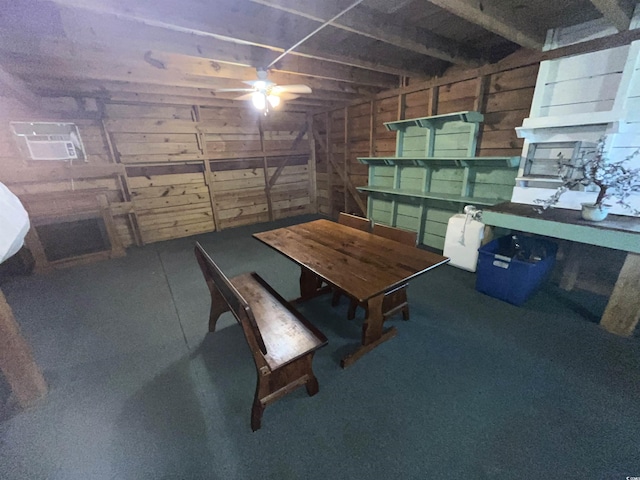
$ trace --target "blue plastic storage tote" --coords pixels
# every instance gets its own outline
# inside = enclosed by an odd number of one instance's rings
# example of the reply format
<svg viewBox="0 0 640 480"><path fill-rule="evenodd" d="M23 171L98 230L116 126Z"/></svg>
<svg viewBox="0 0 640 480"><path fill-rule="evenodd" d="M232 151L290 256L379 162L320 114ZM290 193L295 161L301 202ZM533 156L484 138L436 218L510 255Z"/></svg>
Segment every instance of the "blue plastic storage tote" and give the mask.
<svg viewBox="0 0 640 480"><path fill-rule="evenodd" d="M553 268L557 251L557 244L550 241L534 237L518 237L517 253L513 248L512 236L505 236L494 240L483 246L479 250L476 284L476 290L491 296L518 306L523 304L536 290L543 282Z"/></svg>

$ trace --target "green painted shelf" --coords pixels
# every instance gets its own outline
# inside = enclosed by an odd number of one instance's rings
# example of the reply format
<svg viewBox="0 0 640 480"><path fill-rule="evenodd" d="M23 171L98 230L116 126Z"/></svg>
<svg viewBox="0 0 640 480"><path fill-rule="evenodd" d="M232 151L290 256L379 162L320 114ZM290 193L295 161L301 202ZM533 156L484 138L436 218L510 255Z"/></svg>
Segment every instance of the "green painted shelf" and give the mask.
<svg viewBox="0 0 640 480"><path fill-rule="evenodd" d="M519 156L511 157L466 157L462 158L442 157L362 157L358 158L360 163L377 166L383 165L394 166L416 166L427 167L442 166L463 168L466 167L501 167L514 168L519 166L520 160Z"/></svg>
<svg viewBox="0 0 640 480"><path fill-rule="evenodd" d="M417 232L420 243L439 249L443 248L448 220L453 215L462 211L465 205L490 206L510 200L521 157L476 157L476 146L480 124L484 118L480 112L466 111L446 114L384 123L387 129L396 132L396 151L394 156L358 158L359 162L368 166L368 186L358 187L359 191L368 194L367 216L377 222Z"/></svg>
<svg viewBox="0 0 640 480"><path fill-rule="evenodd" d="M389 122L385 122L384 124L387 129L391 131L405 130L408 127L415 126L425 128L436 127L445 123L455 121L469 123L480 123L485 119L481 113L473 111L461 111L457 112L426 117Z"/></svg>
<svg viewBox="0 0 640 480"><path fill-rule="evenodd" d="M375 187L358 187L357 190L371 194L375 194L388 195L400 197L409 197L423 199L467 204L471 204L485 206L492 206L504 202L503 199L490 198L468 197L453 194L425 192L418 190L395 189L391 188Z"/></svg>

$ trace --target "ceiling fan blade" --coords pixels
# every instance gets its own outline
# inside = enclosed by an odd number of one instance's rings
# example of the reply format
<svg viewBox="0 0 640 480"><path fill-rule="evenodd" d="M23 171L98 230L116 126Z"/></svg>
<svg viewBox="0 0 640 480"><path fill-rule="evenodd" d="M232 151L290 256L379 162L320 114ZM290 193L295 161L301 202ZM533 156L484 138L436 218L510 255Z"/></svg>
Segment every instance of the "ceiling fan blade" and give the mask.
<svg viewBox="0 0 640 480"><path fill-rule="evenodd" d="M299 96L300 95L291 93L285 92L278 95L283 101L287 101L295 99L299 97Z"/></svg>
<svg viewBox="0 0 640 480"><path fill-rule="evenodd" d="M308 94L312 93L312 89L309 86L301 84L297 84L293 85L277 85L273 87L271 91L276 94L285 93L304 94Z"/></svg>
<svg viewBox="0 0 640 480"><path fill-rule="evenodd" d="M224 88L220 89L216 89L213 91L218 92L253 92L254 90L255 89L243 88Z"/></svg>
<svg viewBox="0 0 640 480"><path fill-rule="evenodd" d="M234 100L240 101L251 100L254 92L252 92L233 99Z"/></svg>

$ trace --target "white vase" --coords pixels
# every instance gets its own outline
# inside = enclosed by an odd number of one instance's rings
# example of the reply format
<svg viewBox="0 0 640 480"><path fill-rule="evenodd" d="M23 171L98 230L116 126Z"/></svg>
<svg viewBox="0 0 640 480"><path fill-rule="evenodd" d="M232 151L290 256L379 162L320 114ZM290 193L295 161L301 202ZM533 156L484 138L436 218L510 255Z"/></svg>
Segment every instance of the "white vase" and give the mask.
<svg viewBox="0 0 640 480"><path fill-rule="evenodd" d="M603 205L597 206L591 203L582 203L582 219L589 221L601 221L605 219L609 211L609 206Z"/></svg>

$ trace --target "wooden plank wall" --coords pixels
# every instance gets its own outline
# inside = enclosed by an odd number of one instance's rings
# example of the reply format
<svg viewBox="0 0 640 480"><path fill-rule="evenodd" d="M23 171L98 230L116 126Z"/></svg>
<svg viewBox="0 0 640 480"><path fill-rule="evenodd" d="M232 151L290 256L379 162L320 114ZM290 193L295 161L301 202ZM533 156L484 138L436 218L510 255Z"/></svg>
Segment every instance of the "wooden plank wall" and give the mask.
<svg viewBox="0 0 640 480"><path fill-rule="evenodd" d="M0 96L0 120L2 124L0 131L0 181L4 183L23 201L33 220L37 222L57 218L68 220L98 215L99 207L96 198L99 194L105 194L109 203L126 205L122 185L123 167L114 163L102 124L98 117L98 104L94 101L80 104L73 100L65 102L58 99L51 101L43 101L43 108L66 109L64 113L52 115L28 108L12 98ZM22 158L9 125L9 121L71 121L78 125L86 152L86 161L73 164L49 161L26 161ZM114 218L119 234L125 244L131 244L133 236L126 214L115 212ZM75 117L71 120L68 113L73 109Z"/></svg>
<svg viewBox="0 0 640 480"><path fill-rule="evenodd" d="M477 110L484 114L485 119L480 131L477 150L478 156L512 156L521 154L522 140L517 138L515 129L529 115L539 64L528 66L507 70L475 78L408 93L396 93L388 97L383 94L378 95L375 99L343 109L316 115L314 119L317 154L318 178L318 203L320 212L335 218L341 210L365 215L351 193L354 187L366 185L368 181L368 167L357 162L357 157L368 156L394 156L396 133L388 131L384 126L384 122L469 110ZM366 195L358 194L361 203L366 205ZM347 175L345 180L335 168L341 168ZM327 121L329 125L330 137L326 139ZM330 146L330 151L320 147L324 144Z"/></svg>
<svg viewBox="0 0 640 480"><path fill-rule="evenodd" d="M105 194L111 206L117 232L124 246L149 243L316 211L311 183L311 160L307 129L309 118L305 112L287 111L272 112L267 119L248 108L212 107L104 102L95 99L53 98L43 99L42 109L35 111L10 98L0 97L0 118L4 125L0 130L0 180L22 199L33 216L46 218L47 222L66 221L97 210L96 194ZM76 123L87 152L87 161L77 165L53 161L39 162L23 159L8 125L13 121L66 121Z"/></svg>

